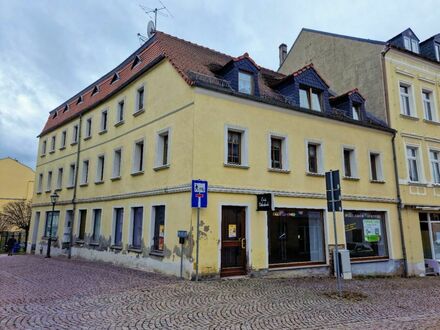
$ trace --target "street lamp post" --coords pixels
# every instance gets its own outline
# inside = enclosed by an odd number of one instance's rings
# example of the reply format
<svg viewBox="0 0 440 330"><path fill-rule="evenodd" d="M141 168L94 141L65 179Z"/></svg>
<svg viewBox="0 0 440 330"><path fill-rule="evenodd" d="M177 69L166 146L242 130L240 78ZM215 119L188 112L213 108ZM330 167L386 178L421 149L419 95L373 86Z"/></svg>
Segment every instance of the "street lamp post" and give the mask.
<svg viewBox="0 0 440 330"><path fill-rule="evenodd" d="M54 215L55 205L59 197L55 190L55 192L51 195L50 196L52 204L52 210L51 214L50 227L48 240L48 244L46 258L50 258L51 257L50 253L52 238L53 219Z"/></svg>

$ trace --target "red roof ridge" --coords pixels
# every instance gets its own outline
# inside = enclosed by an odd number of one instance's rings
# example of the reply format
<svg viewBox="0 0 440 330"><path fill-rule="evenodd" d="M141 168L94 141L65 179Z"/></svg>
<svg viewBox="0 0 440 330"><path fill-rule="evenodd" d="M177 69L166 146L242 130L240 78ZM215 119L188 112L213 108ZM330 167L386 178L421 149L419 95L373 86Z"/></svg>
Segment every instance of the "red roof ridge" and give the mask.
<svg viewBox="0 0 440 330"><path fill-rule="evenodd" d="M245 52L244 54L238 57L233 58L234 63L235 62L238 61L245 59L249 60L259 71L262 68L249 56L248 52Z"/></svg>

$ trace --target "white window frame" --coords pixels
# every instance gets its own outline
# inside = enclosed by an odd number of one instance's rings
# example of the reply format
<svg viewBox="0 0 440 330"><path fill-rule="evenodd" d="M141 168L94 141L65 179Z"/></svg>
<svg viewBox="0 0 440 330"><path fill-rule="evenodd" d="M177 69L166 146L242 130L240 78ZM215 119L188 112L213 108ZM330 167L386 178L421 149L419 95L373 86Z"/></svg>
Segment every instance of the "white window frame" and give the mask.
<svg viewBox="0 0 440 330"><path fill-rule="evenodd" d="M64 170L61 166L61 168L58 168L57 177L57 179L56 190L60 190L62 189L62 185L63 179Z"/></svg>
<svg viewBox="0 0 440 330"><path fill-rule="evenodd" d="M86 185L89 183L90 171L90 161L89 159L85 159L82 161L81 174L81 185ZM84 165L88 164L87 165L87 166Z"/></svg>
<svg viewBox="0 0 440 330"><path fill-rule="evenodd" d="M60 146L60 150L65 148L67 139L67 130L63 130L61 134Z"/></svg>
<svg viewBox="0 0 440 330"><path fill-rule="evenodd" d="M229 124L224 125L224 165L228 166L237 167L249 167L248 158L249 147L248 146L248 128L243 127ZM240 152L241 159L239 165L230 163L228 163L228 132L231 131L241 133L241 154Z"/></svg>
<svg viewBox="0 0 440 330"><path fill-rule="evenodd" d="M119 148L115 148L113 152L113 161L112 174L112 178L110 179L117 179L121 177L122 165L122 156L123 148L121 147L117 147ZM116 156L118 152L119 154L119 161L117 164L116 160ZM116 174L116 169L118 169L117 173Z"/></svg>
<svg viewBox="0 0 440 330"><path fill-rule="evenodd" d="M343 177L347 179L359 179L358 165L357 158L357 154L356 147L351 145L343 145L341 149L342 155L342 163ZM345 150L350 151L350 164L351 176L347 176L345 172L345 161L344 152Z"/></svg>
<svg viewBox="0 0 440 330"><path fill-rule="evenodd" d="M370 181L377 182L384 182L385 180L383 169L383 156L382 152L377 151L373 150L369 150L368 153L369 169L370 177ZM371 160L371 155L375 155L377 157L376 160L376 169L377 179L373 179L372 173Z"/></svg>
<svg viewBox="0 0 440 330"><path fill-rule="evenodd" d="M288 136L285 134L281 134L273 132L268 133L268 167L270 170L279 171L290 171L289 164L289 155L288 153L289 149ZM271 153L272 145L272 138L280 139L281 141L281 163L282 167L281 169L272 167L272 151Z"/></svg>
<svg viewBox="0 0 440 330"><path fill-rule="evenodd" d="M51 169L49 172L48 170L46 185L46 190L44 191L48 192L51 192L52 186L52 181L53 173Z"/></svg>
<svg viewBox="0 0 440 330"><path fill-rule="evenodd" d="M423 161L421 153L421 146L417 144L407 143L405 143L405 161L407 178L407 182L410 183L425 183L425 178L423 166ZM416 164L419 178L419 181L412 181L410 180L409 169L408 160L409 162L408 154L408 150L409 146L411 148L415 148L416 150Z"/></svg>
<svg viewBox="0 0 440 330"><path fill-rule="evenodd" d="M40 193L42 193L43 189L43 183L44 177L43 173L39 173L37 187L37 191L35 192Z"/></svg>
<svg viewBox="0 0 440 330"><path fill-rule="evenodd" d="M324 144L321 140L313 139L306 139L305 142L305 156L306 162L305 170L307 174L312 175L322 176L325 174L324 171L324 153L323 148L324 150ZM309 172L309 155L308 148L309 144L312 144L317 146L317 159L318 171L317 173L311 172Z"/></svg>
<svg viewBox="0 0 440 330"><path fill-rule="evenodd" d="M134 112L133 114L135 115L144 111L145 111L146 105L146 84L142 84L138 86L135 91L135 107ZM140 99L139 94L139 93L142 88L143 90L143 98L142 103L143 107L141 108L139 108Z"/></svg>
<svg viewBox="0 0 440 330"><path fill-rule="evenodd" d="M101 111L101 118L100 129L100 133L104 133L107 132L108 126L108 109L105 109Z"/></svg>
<svg viewBox="0 0 440 330"><path fill-rule="evenodd" d="M106 159L105 154L99 154L97 157L96 170L95 183L100 183L104 182L105 178L105 166L106 162L105 157Z"/></svg>
<svg viewBox="0 0 440 330"><path fill-rule="evenodd" d="M411 51L411 39L409 37L405 36L403 37L404 41L404 48L407 50Z"/></svg>
<svg viewBox="0 0 440 330"><path fill-rule="evenodd" d="M421 93L423 112L424 119L429 121L438 122L437 110L436 103L436 99L434 90L427 88L423 88L422 86ZM424 93L428 93L430 94L430 98L429 102L431 107L432 116L431 120L427 118L426 113L425 102Z"/></svg>
<svg viewBox="0 0 440 330"><path fill-rule="evenodd" d="M75 163L71 163L70 165L69 163L69 183L68 187L70 188L74 187L75 183L76 170L76 166Z"/></svg>
<svg viewBox="0 0 440 330"><path fill-rule="evenodd" d="M436 60L439 61L440 61L440 44L436 43L434 44L435 52Z"/></svg>
<svg viewBox="0 0 440 330"><path fill-rule="evenodd" d="M157 169L170 166L170 158L171 152L170 154L171 136L171 128L168 127L161 130L156 133L156 138L155 159L155 169ZM168 137L167 156L167 163L163 165L164 138L167 134Z"/></svg>
<svg viewBox="0 0 440 330"><path fill-rule="evenodd" d="M417 114L414 101L414 89L411 83L404 81L399 81L398 86L399 97L400 107L400 112L402 115L417 118ZM409 106L410 113L409 115L405 113L402 101L402 94L400 90L401 86L405 86L408 90Z"/></svg>
<svg viewBox="0 0 440 330"><path fill-rule="evenodd" d="M138 174L144 173L146 165L146 140L145 138L141 138L139 139L134 141L133 145L132 158L131 174L135 175ZM142 165L143 165L141 169L140 170L138 165L140 161L140 157L138 157L137 148L137 144L141 142L143 142L143 146Z"/></svg>
<svg viewBox="0 0 440 330"><path fill-rule="evenodd" d="M254 85L255 87L254 78L254 74L246 71L239 70L238 73L238 92L249 95L254 95ZM248 81L245 79L250 78L249 79L249 84L250 90L248 91L247 89L241 88L244 82L247 86ZM245 77L247 78L243 79Z"/></svg>
<svg viewBox="0 0 440 330"><path fill-rule="evenodd" d="M439 153L439 159L436 161L439 165L440 167L440 148L437 148L432 146L428 146L427 148L428 154L430 171L431 179L431 183L434 185L440 185L440 182L435 182L435 177L432 164L434 162L432 158L431 157L431 152L435 152Z"/></svg>

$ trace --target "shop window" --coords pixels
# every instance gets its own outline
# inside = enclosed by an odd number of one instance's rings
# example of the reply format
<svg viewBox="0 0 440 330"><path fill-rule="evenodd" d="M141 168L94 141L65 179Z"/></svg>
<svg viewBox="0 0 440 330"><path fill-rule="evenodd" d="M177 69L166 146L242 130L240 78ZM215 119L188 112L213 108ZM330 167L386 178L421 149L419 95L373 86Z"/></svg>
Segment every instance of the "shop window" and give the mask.
<svg viewBox="0 0 440 330"><path fill-rule="evenodd" d="M425 259L434 259L440 262L440 213L419 213L420 226L423 250Z"/></svg>
<svg viewBox="0 0 440 330"><path fill-rule="evenodd" d="M284 266L287 264L296 264L325 263L325 248L323 211L318 210L296 209L276 209L276 211L270 213L268 221L269 247L269 263L271 267Z"/></svg>
<svg viewBox="0 0 440 330"><path fill-rule="evenodd" d="M116 246L122 246L122 241L123 221L124 209L122 208L115 208L114 211L114 217L113 240L113 244Z"/></svg>
<svg viewBox="0 0 440 330"><path fill-rule="evenodd" d="M87 210L80 210L79 213L78 233L78 240L83 241L84 241L85 235L86 222L87 214Z"/></svg>
<svg viewBox="0 0 440 330"><path fill-rule="evenodd" d="M163 252L164 248L164 243L165 221L165 206L154 206L154 228L153 245L152 250L160 252Z"/></svg>
<svg viewBox="0 0 440 330"><path fill-rule="evenodd" d="M141 249L142 247L142 233L143 211L143 207L132 207L131 226L131 242L130 247L136 249Z"/></svg>
<svg viewBox="0 0 440 330"><path fill-rule="evenodd" d="M50 211L46 212L46 219L45 223L44 236L47 237L56 238L57 236L59 217L59 211ZM52 213L53 215L53 220L52 217ZM52 223L52 227L51 229L51 225Z"/></svg>
<svg viewBox="0 0 440 330"><path fill-rule="evenodd" d="M322 110L322 104L321 106L322 100L322 92L316 89L309 87L302 86L299 90L300 103L300 107L303 108L307 109L321 112Z"/></svg>
<svg viewBox="0 0 440 330"><path fill-rule="evenodd" d="M102 210L100 209L94 209L93 212L93 218L92 237L91 235L92 242L98 242L99 240L101 224L101 220Z"/></svg>
<svg viewBox="0 0 440 330"><path fill-rule="evenodd" d="M385 220L385 212L346 211L344 213L345 235L347 248L350 252L350 256L352 259L373 258L384 258L388 256L387 238Z"/></svg>

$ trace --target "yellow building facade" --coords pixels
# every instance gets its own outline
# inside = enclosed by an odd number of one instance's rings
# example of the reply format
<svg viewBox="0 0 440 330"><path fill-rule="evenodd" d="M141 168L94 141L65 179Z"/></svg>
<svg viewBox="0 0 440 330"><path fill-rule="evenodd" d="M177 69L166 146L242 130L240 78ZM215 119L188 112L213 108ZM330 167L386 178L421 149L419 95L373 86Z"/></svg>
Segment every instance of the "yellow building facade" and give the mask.
<svg viewBox="0 0 440 330"><path fill-rule="evenodd" d="M150 40L114 70L51 112L45 127L40 135L31 231L36 251L45 251L49 234L55 237L53 254L67 254L170 274L178 275L183 257L183 276L189 279L195 277L196 257L196 210L191 207L191 180L198 179L208 180L208 207L200 211L200 251L199 272L202 277L254 274L280 275L329 274L334 243L332 216L327 210L324 171L340 169L343 211L337 213L338 243L352 253L352 271L356 274L401 274L403 265L401 234L398 219L392 151L393 130L368 116L361 94L355 91L330 99L327 84L311 66L285 75L259 67L247 54L234 58L156 31ZM257 211L257 194L270 193L273 197L273 211ZM56 190L60 197L53 213L54 225L50 228L51 209L50 194ZM186 230L190 236L181 247L177 236L179 230ZM343 108L350 103L348 110L335 110L336 104Z"/></svg>

